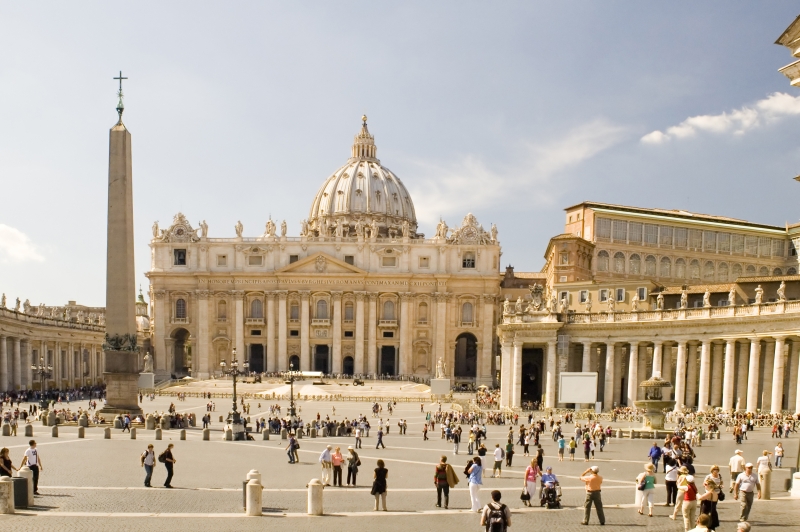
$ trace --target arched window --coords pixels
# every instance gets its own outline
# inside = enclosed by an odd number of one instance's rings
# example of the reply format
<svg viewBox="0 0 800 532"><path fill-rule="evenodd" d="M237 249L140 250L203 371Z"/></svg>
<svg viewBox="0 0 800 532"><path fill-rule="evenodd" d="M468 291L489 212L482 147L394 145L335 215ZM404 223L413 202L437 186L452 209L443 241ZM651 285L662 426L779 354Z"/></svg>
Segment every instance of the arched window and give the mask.
<svg viewBox="0 0 800 532"><path fill-rule="evenodd" d="M762 276L767 276L769 275L769 271L767 267L766 266L762 266L759 270L759 275Z"/></svg>
<svg viewBox="0 0 800 532"><path fill-rule="evenodd" d="M614 256L614 273L625 273L625 255L621 252L617 252Z"/></svg>
<svg viewBox="0 0 800 532"><path fill-rule="evenodd" d="M703 271L703 281L713 281L715 274L715 267L713 262L707 261L704 266Z"/></svg>
<svg viewBox="0 0 800 532"><path fill-rule="evenodd" d="M327 301L323 300L318 300L316 306L316 319L328 319L328 308Z"/></svg>
<svg viewBox="0 0 800 532"><path fill-rule="evenodd" d="M631 254L629 261L629 273L635 275L639 275L641 271L641 257L637 254Z"/></svg>
<svg viewBox="0 0 800 532"><path fill-rule="evenodd" d="M417 321L421 324L427 324L428 320L428 304L425 302L421 302L418 306Z"/></svg>
<svg viewBox="0 0 800 532"><path fill-rule="evenodd" d="M792 267L790 267L787 271L787 275L796 275L797 273L797 272L796 268Z"/></svg>
<svg viewBox="0 0 800 532"><path fill-rule="evenodd" d="M354 314L353 303L351 302L347 302L345 303L344 312L344 320L349 321L353 321L354 319Z"/></svg>
<svg viewBox="0 0 800 532"><path fill-rule="evenodd" d="M217 307L217 318L223 320L227 319L227 305L226 301L222 300L218 302Z"/></svg>
<svg viewBox="0 0 800 532"><path fill-rule="evenodd" d="M732 275L732 280L735 280L742 275L742 268L741 264L734 264L731 271Z"/></svg>
<svg viewBox="0 0 800 532"><path fill-rule="evenodd" d="M462 306L462 322L469 323L473 323L473 306L471 302L465 302Z"/></svg>
<svg viewBox="0 0 800 532"><path fill-rule="evenodd" d="M727 282L729 273L729 266L725 263L720 263L718 267L717 272L718 281L723 282Z"/></svg>
<svg viewBox="0 0 800 532"><path fill-rule="evenodd" d="M775 268L773 271L773 275L778 276L779 276L783 275L782 270L779 268Z"/></svg>
<svg viewBox="0 0 800 532"><path fill-rule="evenodd" d="M290 306L290 319L293 320L298 320L300 319L299 304L296 302L292 302Z"/></svg>
<svg viewBox="0 0 800 532"><path fill-rule="evenodd" d="M393 301L388 300L384 302L383 309L383 320L395 320L395 306Z"/></svg>
<svg viewBox="0 0 800 532"><path fill-rule="evenodd" d="M608 271L609 267L609 255L607 251L601 250L598 254L598 258L597 267L598 271Z"/></svg>
<svg viewBox="0 0 800 532"><path fill-rule="evenodd" d="M699 261L695 259L690 262L689 269L689 279L700 279L700 265Z"/></svg>
<svg viewBox="0 0 800 532"><path fill-rule="evenodd" d="M654 256L650 255L645 258L645 275L652 276L656 276L656 260Z"/></svg>
<svg viewBox="0 0 800 532"><path fill-rule="evenodd" d="M754 265L747 265L745 271L747 275L755 275L756 273L756 269Z"/></svg>
<svg viewBox="0 0 800 532"><path fill-rule="evenodd" d="M251 302L251 318L255 318L259 319L263 318L263 306L261 300L256 299Z"/></svg>
<svg viewBox="0 0 800 532"><path fill-rule="evenodd" d="M175 306L175 317L179 319L186 319L187 315L186 303L184 299L177 299Z"/></svg>
<svg viewBox="0 0 800 532"><path fill-rule="evenodd" d="M660 263L660 267L659 276L662 277L667 277L667 278L671 276L671 260L667 257L662 257Z"/></svg>
<svg viewBox="0 0 800 532"><path fill-rule="evenodd" d="M675 277L679 279L684 279L686 276L686 265L684 259L677 259L675 263Z"/></svg>

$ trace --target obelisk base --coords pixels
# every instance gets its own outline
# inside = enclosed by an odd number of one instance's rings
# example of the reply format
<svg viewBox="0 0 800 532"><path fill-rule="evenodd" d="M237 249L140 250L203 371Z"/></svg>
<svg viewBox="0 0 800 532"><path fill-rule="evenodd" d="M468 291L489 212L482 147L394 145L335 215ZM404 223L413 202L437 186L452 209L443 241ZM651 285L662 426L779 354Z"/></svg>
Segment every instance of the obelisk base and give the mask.
<svg viewBox="0 0 800 532"><path fill-rule="evenodd" d="M106 370L103 374L106 385L106 404L98 413L103 414L120 414L124 413L137 414L143 413L138 401L138 390L139 374L136 367L137 361L135 353L127 351L117 351L105 350Z"/></svg>

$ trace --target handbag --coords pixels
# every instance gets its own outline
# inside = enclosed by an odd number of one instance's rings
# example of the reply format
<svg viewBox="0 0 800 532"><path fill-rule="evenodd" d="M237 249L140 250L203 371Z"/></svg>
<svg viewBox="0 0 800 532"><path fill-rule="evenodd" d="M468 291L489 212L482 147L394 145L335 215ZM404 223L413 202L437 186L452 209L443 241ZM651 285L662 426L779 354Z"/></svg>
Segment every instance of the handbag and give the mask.
<svg viewBox="0 0 800 532"><path fill-rule="evenodd" d="M641 481L640 482L637 486L637 490L642 491L644 491L646 486L646 476L643 476Z"/></svg>
<svg viewBox="0 0 800 532"><path fill-rule="evenodd" d="M725 500L725 497L724 490L720 490L719 494L718 495L718 501L720 501L720 502Z"/></svg>
<svg viewBox="0 0 800 532"><path fill-rule="evenodd" d="M520 500L525 501L529 501L531 498L530 494L528 493L527 488L523 488L520 496Z"/></svg>

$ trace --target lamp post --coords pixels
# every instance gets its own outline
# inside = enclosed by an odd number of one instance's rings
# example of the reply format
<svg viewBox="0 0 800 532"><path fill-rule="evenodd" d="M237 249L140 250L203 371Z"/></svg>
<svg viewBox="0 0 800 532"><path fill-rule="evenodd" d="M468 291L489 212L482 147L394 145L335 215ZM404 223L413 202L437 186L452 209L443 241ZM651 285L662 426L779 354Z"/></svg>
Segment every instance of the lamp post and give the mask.
<svg viewBox="0 0 800 532"><path fill-rule="evenodd" d="M227 365L224 359L220 362L221 371L225 375L230 375L233 380L233 399L232 410L229 414L228 419L230 423L234 440L246 440L246 432L240 414L237 409L236 386L236 380L237 376L247 374L249 367L249 363L245 361L242 365L243 369L239 370L239 363L236 357L236 347L232 351L232 360L230 365L230 369L226 369Z"/></svg>
<svg viewBox="0 0 800 532"><path fill-rule="evenodd" d="M48 405L48 402L44 395L46 383L46 379L51 377L53 368L52 365L45 364L44 357L40 357L38 365L35 363L30 366L33 374L39 377L41 397L39 403L40 409L47 409Z"/></svg>
<svg viewBox="0 0 800 532"><path fill-rule="evenodd" d="M293 383L295 379L295 373L293 363L290 363L290 367L288 372L290 387L290 404L289 413L291 421L294 422L296 419L296 413L294 401L293 387Z"/></svg>

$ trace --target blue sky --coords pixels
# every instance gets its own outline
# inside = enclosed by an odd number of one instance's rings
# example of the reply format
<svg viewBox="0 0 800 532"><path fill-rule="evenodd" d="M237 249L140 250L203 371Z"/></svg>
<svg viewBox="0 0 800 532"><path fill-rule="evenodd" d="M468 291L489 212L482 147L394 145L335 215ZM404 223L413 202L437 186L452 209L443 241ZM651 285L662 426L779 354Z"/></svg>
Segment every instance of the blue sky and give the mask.
<svg viewBox="0 0 800 532"><path fill-rule="evenodd" d="M148 241L153 220L166 227L179 210L195 224L205 218L214 237L234 236L234 223L241 218L248 236L260 235L268 217L286 221L295 236L320 184L347 159L362 113L367 113L381 161L404 181L414 200L422 232L431 235L441 214L452 227L471 211L485 227L497 223L504 263L525 271L541 269L547 239L563 231L563 208L585 200L696 211L779 225L800 221L796 205L800 185L790 179L800 172L800 93L776 70L793 60L786 49L772 44L800 11L795 2L303 2L137 2L5 2L0 5L0 172L0 292L33 302L104 304L106 195L108 131L116 120L115 75L121 69L127 77L125 123L133 135L137 281L145 285L149 259Z"/></svg>

